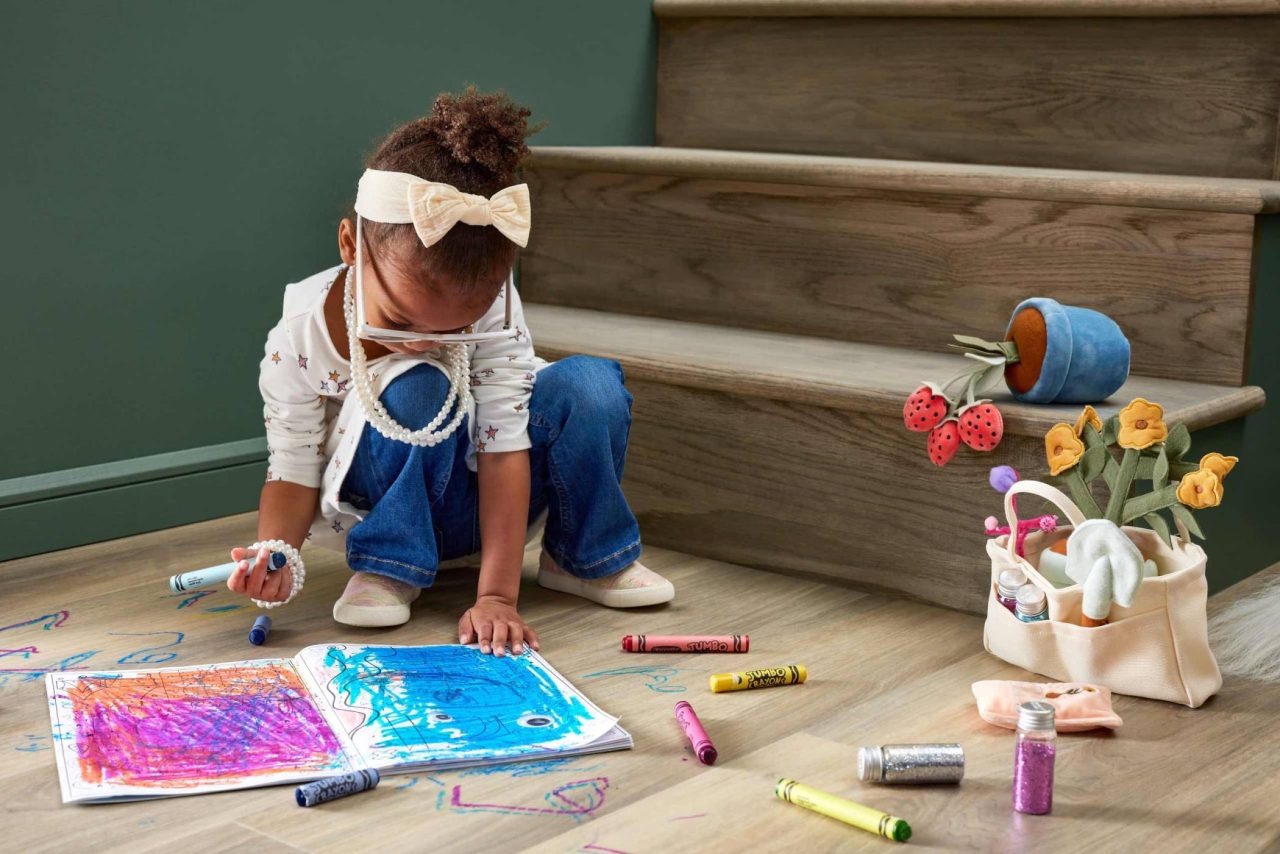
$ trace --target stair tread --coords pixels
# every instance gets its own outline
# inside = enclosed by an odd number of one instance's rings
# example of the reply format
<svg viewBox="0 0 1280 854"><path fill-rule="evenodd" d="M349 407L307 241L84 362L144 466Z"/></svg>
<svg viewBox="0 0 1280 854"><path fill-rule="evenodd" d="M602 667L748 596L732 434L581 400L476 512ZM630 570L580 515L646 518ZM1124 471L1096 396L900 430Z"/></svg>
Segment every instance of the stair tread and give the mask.
<svg viewBox="0 0 1280 854"><path fill-rule="evenodd" d="M819 406L899 417L907 395L925 380L944 382L964 369L965 360L956 354L936 353L782 333L767 332L529 303L524 306L539 353L552 359L579 353L618 360L632 378ZM1193 430L1234 419L1259 409L1266 402L1263 389L1252 386L1235 387L1134 376L1107 402L1095 406L1104 419L1138 396L1162 404L1169 422L1182 422ZM1007 434L1038 437L1059 421L1073 422L1082 408L1078 405L1035 405L1016 402L1003 386L988 393L1001 409Z"/></svg>
<svg viewBox="0 0 1280 854"><path fill-rule="evenodd" d="M814 17L837 16L893 17L1165 17L1243 15L1266 15L1280 13L1280 4L1273 0L653 0L653 11L657 18L688 17Z"/></svg>
<svg viewBox="0 0 1280 854"><path fill-rule="evenodd" d="M1208 177L882 159L654 146L534 146L526 166L533 169L617 172L819 186L1028 199L1069 202L1253 214L1280 211L1280 180Z"/></svg>

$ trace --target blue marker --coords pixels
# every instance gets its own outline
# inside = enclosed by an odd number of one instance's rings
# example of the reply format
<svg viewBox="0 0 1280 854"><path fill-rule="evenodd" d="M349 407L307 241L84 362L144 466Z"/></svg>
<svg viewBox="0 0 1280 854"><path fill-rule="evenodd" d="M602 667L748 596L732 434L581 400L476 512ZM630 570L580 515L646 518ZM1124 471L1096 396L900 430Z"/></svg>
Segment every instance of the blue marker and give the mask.
<svg viewBox="0 0 1280 854"><path fill-rule="evenodd" d="M252 628L249 634L250 643L256 646L263 645L271 628L272 621L268 615L260 615L256 619Z"/></svg>
<svg viewBox="0 0 1280 854"><path fill-rule="evenodd" d="M169 582L170 589L174 593L180 593L225 582L235 570L238 562L233 562L172 576ZM283 552L271 552L268 564L268 571L276 571L285 567L289 561Z"/></svg>

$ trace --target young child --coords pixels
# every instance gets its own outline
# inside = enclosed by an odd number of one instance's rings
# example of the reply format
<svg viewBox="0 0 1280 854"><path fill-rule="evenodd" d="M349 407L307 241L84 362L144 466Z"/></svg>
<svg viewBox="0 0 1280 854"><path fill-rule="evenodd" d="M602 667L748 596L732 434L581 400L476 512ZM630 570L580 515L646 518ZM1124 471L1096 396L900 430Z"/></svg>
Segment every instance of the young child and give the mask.
<svg viewBox="0 0 1280 854"><path fill-rule="evenodd" d="M440 563L480 552L477 599L458 621L458 639L499 655L538 647L538 637L516 610L527 528L546 516L537 583L612 607L652 605L673 599L673 585L639 563L639 528L620 488L628 437L631 401L617 363L578 355L550 365L536 357L511 275L519 247L527 244L530 220L527 184L515 184L531 113L501 93L480 94L472 87L460 96L439 95L430 114L396 129L375 151L359 184L354 210L337 228L341 264L285 288L283 318L268 335L260 373L270 464L259 507L259 538L270 547L231 550L238 567L227 585L269 607L297 595L292 568L268 572L270 550L292 552L306 540L345 548L352 576L334 607L334 620L353 626L394 626L408 621L410 604L432 583Z"/></svg>

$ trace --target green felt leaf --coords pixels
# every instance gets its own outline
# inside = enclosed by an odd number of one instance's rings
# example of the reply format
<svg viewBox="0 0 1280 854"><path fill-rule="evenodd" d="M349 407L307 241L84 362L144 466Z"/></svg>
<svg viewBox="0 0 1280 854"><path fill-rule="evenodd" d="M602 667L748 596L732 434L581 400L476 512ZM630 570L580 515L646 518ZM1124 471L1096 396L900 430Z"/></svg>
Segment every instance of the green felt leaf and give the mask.
<svg viewBox="0 0 1280 854"><path fill-rule="evenodd" d="M1171 428L1164 444L1168 456L1173 460L1179 460L1191 448L1191 435L1185 424L1179 423Z"/></svg>
<svg viewBox="0 0 1280 854"><path fill-rule="evenodd" d="M1118 525L1122 523L1123 510L1133 483L1140 457L1139 451L1132 449L1126 449L1120 465L1120 469L1115 478L1115 485L1110 494L1105 513L1105 518Z"/></svg>
<svg viewBox="0 0 1280 854"><path fill-rule="evenodd" d="M1117 440L1119 428L1119 419L1118 415L1113 415L1104 422L1104 429L1103 434L1104 442L1109 445L1114 445Z"/></svg>
<svg viewBox="0 0 1280 854"><path fill-rule="evenodd" d="M1133 497L1124 502L1121 522L1126 524L1138 518L1168 507L1177 502L1176 487L1170 485L1162 489Z"/></svg>
<svg viewBox="0 0 1280 854"><path fill-rule="evenodd" d="M1186 475L1199 469L1198 463L1189 463L1179 461L1170 463L1170 477L1175 480L1179 480Z"/></svg>
<svg viewBox="0 0 1280 854"><path fill-rule="evenodd" d="M1091 482L1103 473L1108 455L1105 446L1100 444L1085 451L1078 466L1081 476L1086 483Z"/></svg>
<svg viewBox="0 0 1280 854"><path fill-rule="evenodd" d="M1182 521L1190 533L1202 540L1206 539L1205 535L1195 519L1190 509L1179 503L1172 504L1172 511L1175 516Z"/></svg>
<svg viewBox="0 0 1280 854"><path fill-rule="evenodd" d="M1113 454L1108 450L1103 472L1103 478L1109 490L1114 490L1120 467Z"/></svg>
<svg viewBox="0 0 1280 854"><path fill-rule="evenodd" d="M1168 547L1172 548L1172 538L1170 524L1158 513L1153 513L1148 514L1143 517L1149 527L1159 535L1162 540Z"/></svg>
<svg viewBox="0 0 1280 854"><path fill-rule="evenodd" d="M1005 365L1002 363L997 365L993 365L984 370L979 376L975 385L975 393L980 394L985 390L997 384L1004 376Z"/></svg>
<svg viewBox="0 0 1280 854"><path fill-rule="evenodd" d="M1169 462L1166 448L1162 446L1154 462L1153 471L1151 478L1153 489L1159 490L1167 485L1169 481Z"/></svg>
<svg viewBox="0 0 1280 854"><path fill-rule="evenodd" d="M1080 468L1079 464L1060 476L1061 487L1065 487L1070 494L1075 504L1087 518L1101 518L1102 510L1086 484L1080 473Z"/></svg>

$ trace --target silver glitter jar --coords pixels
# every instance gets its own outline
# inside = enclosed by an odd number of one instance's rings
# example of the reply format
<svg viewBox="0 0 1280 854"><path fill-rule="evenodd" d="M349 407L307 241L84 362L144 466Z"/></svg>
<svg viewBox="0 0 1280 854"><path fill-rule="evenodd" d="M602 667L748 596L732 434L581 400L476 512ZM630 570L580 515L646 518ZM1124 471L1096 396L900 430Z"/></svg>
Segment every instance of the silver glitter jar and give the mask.
<svg viewBox="0 0 1280 854"><path fill-rule="evenodd" d="M953 743L927 743L923 744L901 744L860 747L858 753L858 777L863 782L893 784L919 784L958 783L963 779L965 759L962 745Z"/></svg>

